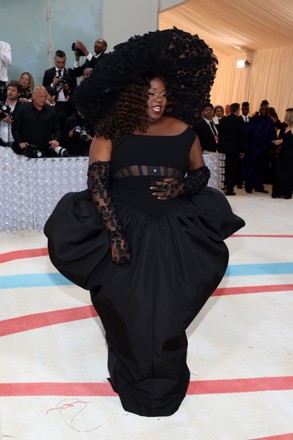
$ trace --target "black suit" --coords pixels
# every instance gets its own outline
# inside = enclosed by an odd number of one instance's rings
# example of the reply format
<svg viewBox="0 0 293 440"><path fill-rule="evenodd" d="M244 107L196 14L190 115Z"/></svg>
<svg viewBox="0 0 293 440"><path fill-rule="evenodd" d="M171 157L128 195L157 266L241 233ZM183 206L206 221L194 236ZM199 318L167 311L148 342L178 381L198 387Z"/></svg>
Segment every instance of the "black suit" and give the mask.
<svg viewBox="0 0 293 440"><path fill-rule="evenodd" d="M64 68L63 71L63 77L67 80L69 87L69 94L71 95L77 85L77 82L75 74L73 69L69 68ZM53 81L53 79L56 75L56 69L55 67L48 69L44 72L44 73L42 85L46 87L51 85Z"/></svg>
<svg viewBox="0 0 293 440"><path fill-rule="evenodd" d="M215 136L212 132L210 127L206 121L202 118L195 122L194 127L200 141L202 149L207 151L216 152L217 150L217 144Z"/></svg>
<svg viewBox="0 0 293 440"><path fill-rule="evenodd" d="M244 127L245 125L244 121L235 114L230 114L219 121L219 151L226 154L225 165L225 184L227 192L233 192L234 186L237 182L239 167L239 161L240 153L244 151L245 133Z"/></svg>
<svg viewBox="0 0 293 440"><path fill-rule="evenodd" d="M68 97L67 101L58 101L58 96L57 99L56 105L55 107L57 114L58 119L62 127L66 119L72 114L74 109L74 105L70 98L74 91L77 86L77 82L75 74L73 69L64 67L62 76L66 81L69 87L68 92L65 92ZM53 83L53 79L56 75L56 68L54 67L45 71L43 79L43 86L49 86ZM61 86L57 86L56 90L60 92Z"/></svg>
<svg viewBox="0 0 293 440"><path fill-rule="evenodd" d="M87 58L86 61L82 65L78 67L74 67L74 70L73 68L76 77L78 77L82 76L84 69L89 68L95 69L93 68L104 58L108 55L107 53L103 53L98 56L92 56L91 60L89 61Z"/></svg>

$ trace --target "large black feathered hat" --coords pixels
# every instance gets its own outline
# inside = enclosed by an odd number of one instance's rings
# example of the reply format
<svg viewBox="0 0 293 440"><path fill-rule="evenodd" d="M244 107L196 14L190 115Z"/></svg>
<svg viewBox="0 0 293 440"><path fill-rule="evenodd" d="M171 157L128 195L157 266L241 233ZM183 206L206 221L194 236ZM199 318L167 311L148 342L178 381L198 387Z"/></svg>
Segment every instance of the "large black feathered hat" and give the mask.
<svg viewBox="0 0 293 440"><path fill-rule="evenodd" d="M150 32L141 36L134 36L126 42L116 45L110 53L98 62L88 80L80 86L77 95L77 107L90 121L95 122L105 117L115 102L121 90L138 77L146 73L152 73L159 74L166 78L174 99L174 115L188 123L192 124L198 108L203 101L209 100L211 88L215 77L217 61L212 51L205 42L195 35L174 28L166 30Z"/></svg>

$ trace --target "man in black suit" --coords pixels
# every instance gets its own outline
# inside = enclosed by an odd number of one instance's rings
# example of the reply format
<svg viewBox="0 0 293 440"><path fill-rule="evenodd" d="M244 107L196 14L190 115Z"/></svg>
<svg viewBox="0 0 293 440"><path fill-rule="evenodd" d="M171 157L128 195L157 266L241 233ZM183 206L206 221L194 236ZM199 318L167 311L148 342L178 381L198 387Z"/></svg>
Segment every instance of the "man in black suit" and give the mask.
<svg viewBox="0 0 293 440"><path fill-rule="evenodd" d="M239 117L245 124L244 130L246 129L247 125L250 120L249 111L250 113L250 105L248 101L244 101L241 105L241 113ZM241 189L243 186L244 181L245 165L245 158L240 156L239 161L239 168L237 182L237 188Z"/></svg>
<svg viewBox="0 0 293 440"><path fill-rule="evenodd" d="M194 127L200 141L201 145L203 151L207 151L216 152L218 143L218 131L214 124L212 119L214 114L214 108L211 103L205 102L200 108L201 114L201 118L195 122Z"/></svg>
<svg viewBox="0 0 293 440"><path fill-rule="evenodd" d="M246 102L242 102L241 109L241 115L240 115L245 123L248 123L250 119L249 115L250 107L249 102L245 101Z"/></svg>
<svg viewBox="0 0 293 440"><path fill-rule="evenodd" d="M15 81L10 81L7 85L7 94L6 101L1 105L0 112L0 145L5 147L11 146L14 140L12 133L12 124L15 117L19 108L22 104L19 100L22 90L21 82Z"/></svg>
<svg viewBox="0 0 293 440"><path fill-rule="evenodd" d="M239 167L239 157L243 156L245 138L244 131L244 124L242 118L239 118L240 112L240 103L231 103L231 114L223 118L219 122L219 151L225 154L225 195L235 195L234 187L237 182Z"/></svg>
<svg viewBox="0 0 293 440"><path fill-rule="evenodd" d="M73 69L66 67L66 56L65 52L61 50L56 50L54 60L55 66L45 71L42 84L46 87L49 86L53 87L57 93L57 99L55 108L56 110L60 125L62 126L67 117L73 113L74 107L70 99L77 85L76 77Z"/></svg>
<svg viewBox="0 0 293 440"><path fill-rule="evenodd" d="M77 40L73 45L73 48L75 48L75 62L73 66L76 77L82 76L84 69L89 68L93 69L98 62L107 55L105 52L107 49L107 42L101 38L100 38L95 41L94 45L94 49L95 55L92 55L81 41ZM80 56L85 56L86 58L85 62L80 66Z"/></svg>

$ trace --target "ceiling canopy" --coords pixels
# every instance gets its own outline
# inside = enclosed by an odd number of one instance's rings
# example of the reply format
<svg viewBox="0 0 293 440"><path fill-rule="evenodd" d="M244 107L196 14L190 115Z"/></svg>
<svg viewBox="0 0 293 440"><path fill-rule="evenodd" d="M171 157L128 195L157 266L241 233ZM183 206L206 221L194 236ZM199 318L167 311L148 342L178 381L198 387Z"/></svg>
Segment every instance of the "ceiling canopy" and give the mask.
<svg viewBox="0 0 293 440"><path fill-rule="evenodd" d="M214 51L218 58L252 52L263 49L293 45L293 0L190 0L182 5L163 12L159 14L159 29L166 29L175 26L193 34L198 34Z"/></svg>

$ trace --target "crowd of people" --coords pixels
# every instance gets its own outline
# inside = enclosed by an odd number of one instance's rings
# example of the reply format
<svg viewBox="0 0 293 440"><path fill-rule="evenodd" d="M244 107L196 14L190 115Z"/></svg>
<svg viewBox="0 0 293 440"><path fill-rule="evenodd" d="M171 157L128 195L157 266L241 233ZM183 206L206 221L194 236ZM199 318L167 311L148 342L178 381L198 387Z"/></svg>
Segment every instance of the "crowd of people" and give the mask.
<svg viewBox="0 0 293 440"><path fill-rule="evenodd" d="M82 77L81 82L87 81L97 63L107 55L107 42L100 37L94 44L94 55L89 51L82 41L77 40L71 47L74 51L75 61L72 68L66 66L66 53L62 50L56 50L53 67L44 71L42 84L36 86L32 73L24 71L17 80L8 81L7 68L12 61L10 44L0 41L0 146L11 146L17 154L24 154L30 157L43 157L57 154L65 156L87 156L94 136L94 128L75 106L75 94L78 88L77 79ZM292 197L293 179L292 146L290 142L290 134L291 108L287 109L284 122L281 122L274 108L269 106L268 100L263 100L258 110L250 113L249 102L227 104L214 106L209 102L202 102L194 127L204 152L220 152L225 154L225 182L224 191L227 196L236 195L235 188L245 188L246 193L259 192L267 193L264 184L273 184L275 189L278 180L278 190L273 189L272 197ZM284 173L289 176L284 183L281 177ZM286 148L286 160L281 159ZM281 170L286 165L286 171Z"/></svg>
<svg viewBox="0 0 293 440"><path fill-rule="evenodd" d="M90 145L93 139L94 133L93 127L76 108L75 97L80 84L88 79L94 67L99 60L106 56L107 42L101 38L94 42L94 54L91 54L84 44L80 41L76 41L73 45L75 60L73 67L67 67L66 63L67 59L66 54L63 50L56 50L54 58L54 67L44 71L42 84L35 85L33 74L27 71L23 72L18 79L8 81L7 69L12 62L11 48L8 43L0 42L0 146L11 147L15 153L25 155L29 157L50 157L56 154L64 156L88 156ZM84 64L80 63L80 57L84 57ZM79 85L77 81L78 77L82 77Z"/></svg>
<svg viewBox="0 0 293 440"><path fill-rule="evenodd" d="M274 108L270 106L268 100L263 100L258 110L250 113L250 107L249 102L227 104L224 108L221 104L214 107L210 102L203 103L200 109L200 114L194 126L204 151L225 153L225 174L224 191L227 196L236 195L235 188L244 188L247 193L257 192L268 193L265 184L272 184L272 198L292 198L293 182L293 131L292 126L293 108L286 109L283 123L281 122Z"/></svg>

